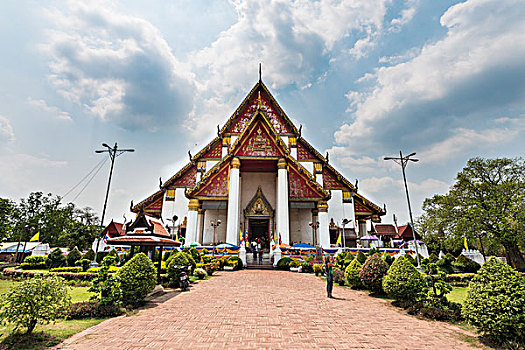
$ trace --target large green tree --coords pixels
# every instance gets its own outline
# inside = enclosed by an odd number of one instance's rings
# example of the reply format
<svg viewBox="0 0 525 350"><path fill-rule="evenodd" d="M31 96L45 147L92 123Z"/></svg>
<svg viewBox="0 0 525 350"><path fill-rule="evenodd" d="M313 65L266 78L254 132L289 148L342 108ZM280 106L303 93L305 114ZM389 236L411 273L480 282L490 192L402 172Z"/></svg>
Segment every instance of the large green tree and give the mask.
<svg viewBox="0 0 525 350"><path fill-rule="evenodd" d="M525 223L525 164L522 158L512 159L507 158L487 159L479 158L471 158L464 169L458 173L456 181L447 194L434 196L425 200L422 208L425 212L420 221L420 228L428 235L433 235L439 239L441 245L446 243L451 251L461 249L464 235L471 242L475 241L476 235L483 231L488 232L485 241L489 252L496 250L498 246L503 247L508 261L514 266L521 266L525 264L520 248L524 248Z"/></svg>
<svg viewBox="0 0 525 350"><path fill-rule="evenodd" d="M15 208L15 204L11 200L4 198L0 198L0 241L8 237L12 234L13 228L13 217Z"/></svg>

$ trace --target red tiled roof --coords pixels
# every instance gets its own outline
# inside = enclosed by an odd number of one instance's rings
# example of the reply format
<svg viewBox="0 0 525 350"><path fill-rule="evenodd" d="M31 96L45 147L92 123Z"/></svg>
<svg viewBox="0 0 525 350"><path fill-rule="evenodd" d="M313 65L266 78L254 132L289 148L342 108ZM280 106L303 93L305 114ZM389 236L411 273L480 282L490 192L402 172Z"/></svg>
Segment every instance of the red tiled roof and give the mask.
<svg viewBox="0 0 525 350"><path fill-rule="evenodd" d="M170 237L170 235L169 234L161 223L153 220L151 220L154 226L154 231L153 233L157 235L161 235L163 236Z"/></svg>
<svg viewBox="0 0 525 350"><path fill-rule="evenodd" d="M379 235L390 236L394 236L397 234L395 226L391 224L377 224L375 225L374 226L375 232Z"/></svg>
<svg viewBox="0 0 525 350"><path fill-rule="evenodd" d="M413 240L412 227L411 229L410 225L405 225L401 226L398 226L398 231L399 233L393 238L398 239ZM421 239L421 237L416 231L416 239Z"/></svg>
<svg viewBox="0 0 525 350"><path fill-rule="evenodd" d="M135 245L158 246L180 246L181 243L168 238L165 238L148 235L126 235L122 236L108 239L107 243L111 245Z"/></svg>

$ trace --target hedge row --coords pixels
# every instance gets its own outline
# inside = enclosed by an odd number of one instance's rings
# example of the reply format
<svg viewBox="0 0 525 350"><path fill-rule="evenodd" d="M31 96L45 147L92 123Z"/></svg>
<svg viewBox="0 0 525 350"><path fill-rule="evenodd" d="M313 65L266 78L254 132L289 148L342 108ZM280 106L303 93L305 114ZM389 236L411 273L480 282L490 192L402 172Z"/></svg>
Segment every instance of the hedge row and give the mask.
<svg viewBox="0 0 525 350"><path fill-rule="evenodd" d="M30 278L41 275L54 275L59 276L67 280L86 281L90 281L97 275L93 273L79 273L57 272L48 272L30 271L16 270L12 268L6 268L3 272L4 276L15 278Z"/></svg>

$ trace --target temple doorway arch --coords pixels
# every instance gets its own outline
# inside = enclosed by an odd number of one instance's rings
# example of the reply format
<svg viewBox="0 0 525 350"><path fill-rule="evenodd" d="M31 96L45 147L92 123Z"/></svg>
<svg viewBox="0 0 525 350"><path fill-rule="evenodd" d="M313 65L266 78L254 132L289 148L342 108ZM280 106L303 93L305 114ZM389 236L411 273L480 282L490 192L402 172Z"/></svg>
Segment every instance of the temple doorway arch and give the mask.
<svg viewBox="0 0 525 350"><path fill-rule="evenodd" d="M250 201L244 210L244 227L247 228L248 240L251 247L254 242L258 244L260 243L262 248L265 252L269 252L271 247L270 246L271 238L274 231L274 210L262 191L261 186L259 186L254 196Z"/></svg>

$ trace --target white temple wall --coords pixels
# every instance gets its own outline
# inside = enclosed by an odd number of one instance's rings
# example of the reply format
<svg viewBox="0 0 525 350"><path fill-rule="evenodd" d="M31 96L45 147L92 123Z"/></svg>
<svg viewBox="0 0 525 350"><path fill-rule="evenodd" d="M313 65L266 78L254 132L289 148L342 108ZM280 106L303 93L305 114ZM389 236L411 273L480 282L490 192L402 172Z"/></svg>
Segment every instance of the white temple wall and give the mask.
<svg viewBox="0 0 525 350"><path fill-rule="evenodd" d="M241 172L241 193L240 216L240 222L244 222L244 215L243 211L246 207L251 199L255 196L258 186L260 186L264 195L274 210L276 209L276 174L268 172Z"/></svg>
<svg viewBox="0 0 525 350"><path fill-rule="evenodd" d="M354 219L351 212L347 212L347 208L346 205L343 212L342 190L331 190L332 197L328 202L328 217L330 221L333 217L334 222L340 226L342 222L342 219L346 216L347 219ZM345 227L350 227L349 225Z"/></svg>
<svg viewBox="0 0 525 350"><path fill-rule="evenodd" d="M177 215L178 217L177 225L181 224L184 219L188 213L188 209L189 199L185 196L184 192L185 188L177 188L175 195L175 201L164 201L163 206L162 212L162 216L164 223L171 226L172 223L166 219L172 219L173 215Z"/></svg>
<svg viewBox="0 0 525 350"><path fill-rule="evenodd" d="M211 220L221 220L221 225L216 228L215 239L216 242L225 242L226 238L226 230L227 210L221 209L206 209L204 217L204 222L203 241L199 243L206 245L211 245L213 242L213 228L210 223Z"/></svg>
<svg viewBox="0 0 525 350"><path fill-rule="evenodd" d="M290 241L295 243L299 242L307 242L313 245L313 233L312 228L308 225L312 220L312 209L289 208L290 226Z"/></svg>
<svg viewBox="0 0 525 350"><path fill-rule="evenodd" d="M210 160L206 161L206 172L207 172L215 166L218 162L219 161L213 160Z"/></svg>

